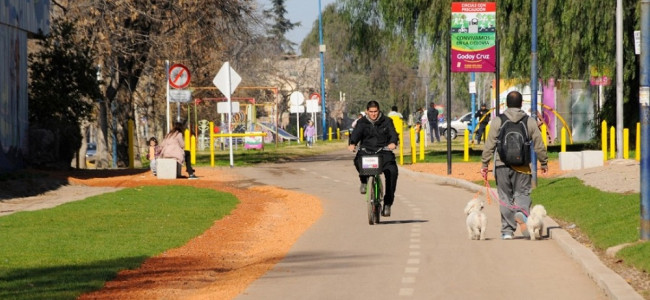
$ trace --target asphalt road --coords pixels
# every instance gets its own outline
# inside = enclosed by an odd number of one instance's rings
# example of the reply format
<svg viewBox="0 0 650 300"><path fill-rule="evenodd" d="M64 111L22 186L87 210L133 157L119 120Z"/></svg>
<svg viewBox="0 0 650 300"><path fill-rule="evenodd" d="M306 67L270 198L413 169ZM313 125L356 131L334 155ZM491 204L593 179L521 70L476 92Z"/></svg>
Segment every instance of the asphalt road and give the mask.
<svg viewBox="0 0 650 300"><path fill-rule="evenodd" d="M267 184L315 195L322 200L324 214L296 243L286 257L270 271L251 285L236 299L502 299L607 299L605 294L574 260L553 241L549 239L534 241L519 239L500 241L500 219L497 204L487 205L484 211L488 216L487 241L468 240L463 207L476 193L459 187L438 184L428 177L401 170L391 218L382 218L382 224L368 225L365 200L359 193L358 176L352 164L353 153L342 151L306 160L233 169L239 174L252 179L250 184Z"/></svg>

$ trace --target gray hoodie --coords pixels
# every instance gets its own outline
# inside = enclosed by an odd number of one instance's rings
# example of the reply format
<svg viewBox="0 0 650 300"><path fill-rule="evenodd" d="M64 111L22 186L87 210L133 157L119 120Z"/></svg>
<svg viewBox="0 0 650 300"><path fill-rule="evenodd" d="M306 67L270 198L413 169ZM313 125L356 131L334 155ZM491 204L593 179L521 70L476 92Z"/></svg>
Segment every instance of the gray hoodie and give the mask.
<svg viewBox="0 0 650 300"><path fill-rule="evenodd" d="M495 161L495 167L504 165L500 159L498 153L495 153L497 139L501 125L501 118L495 117L490 123L490 128L481 158L483 168L487 168L491 159L494 155ZM532 144L538 160L542 166L546 166L548 162L548 155L539 129L535 121L531 116L527 120L527 131L533 143ZM521 120L525 116L527 115L526 112L519 108L507 108L504 113L507 118L514 122ZM517 171L530 172L530 166L524 166L515 168Z"/></svg>

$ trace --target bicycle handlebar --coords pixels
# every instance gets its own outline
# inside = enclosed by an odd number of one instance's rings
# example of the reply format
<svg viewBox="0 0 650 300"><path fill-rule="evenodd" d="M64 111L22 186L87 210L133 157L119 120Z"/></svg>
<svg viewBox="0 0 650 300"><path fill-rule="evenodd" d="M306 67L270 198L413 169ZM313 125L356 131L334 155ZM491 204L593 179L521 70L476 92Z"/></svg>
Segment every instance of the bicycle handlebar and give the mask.
<svg viewBox="0 0 650 300"><path fill-rule="evenodd" d="M359 150L369 154L376 154L382 151L392 152L394 151L390 149L386 146L374 151L369 151L365 148L360 148Z"/></svg>

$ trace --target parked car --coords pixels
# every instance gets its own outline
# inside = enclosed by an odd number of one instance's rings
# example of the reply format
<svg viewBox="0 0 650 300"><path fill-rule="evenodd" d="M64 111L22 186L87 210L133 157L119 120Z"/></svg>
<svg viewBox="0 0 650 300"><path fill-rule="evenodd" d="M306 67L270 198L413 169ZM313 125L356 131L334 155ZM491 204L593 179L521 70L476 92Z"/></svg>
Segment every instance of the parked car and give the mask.
<svg viewBox="0 0 650 300"><path fill-rule="evenodd" d="M87 161L91 161L91 162L95 160L96 150L96 144L94 143L87 143L86 153L86 157Z"/></svg>
<svg viewBox="0 0 650 300"><path fill-rule="evenodd" d="M466 113L456 120L452 120L451 125L451 129L450 133L451 135L451 139L455 139L458 135L463 136L465 129L468 129L471 134L473 132L473 128L471 124L471 120L472 112ZM446 137L447 122L446 120L439 123L439 131L442 136Z"/></svg>

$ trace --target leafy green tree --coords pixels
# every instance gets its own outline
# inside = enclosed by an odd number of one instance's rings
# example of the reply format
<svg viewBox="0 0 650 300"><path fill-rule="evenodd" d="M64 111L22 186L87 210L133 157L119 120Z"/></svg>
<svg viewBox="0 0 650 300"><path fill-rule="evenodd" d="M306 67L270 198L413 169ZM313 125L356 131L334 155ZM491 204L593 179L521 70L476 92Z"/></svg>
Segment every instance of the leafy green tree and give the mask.
<svg viewBox="0 0 650 300"><path fill-rule="evenodd" d="M73 22L62 20L55 20L52 25L51 34L38 41L40 50L29 55L30 71L29 102L29 111L30 129L43 129L53 131L56 142L48 145L54 145L56 149L47 149L30 147L30 152L38 153L43 152L54 154L53 161L43 161L40 163L59 163L65 166L69 164L74 154L80 147L82 140L80 130L80 125L83 120L88 120L91 116L93 107L91 99L101 99L101 95L96 78L96 71L93 65L94 53L85 39L77 39L76 30Z"/></svg>
<svg viewBox="0 0 650 300"><path fill-rule="evenodd" d="M588 80L593 68L615 79L615 21L616 1L583 0L577 1L548 0L538 2L538 56L539 78L569 79ZM352 15L354 35L364 37L352 41L358 46L367 41L374 45L389 41L383 36L367 30L370 25L379 24L381 30L399 34L409 38L422 39L432 47L431 90L445 91L446 54L449 37L451 0L436 1L430 0L341 0L341 6ZM531 1L523 0L497 0L496 24L500 47L501 79L515 79L524 82L530 81L531 21ZM638 58L634 55L633 32L638 27L640 10L638 0L623 0L624 16L624 98L628 127L638 120L638 70ZM614 122L615 84L605 90L607 99L602 115L610 122ZM460 75L454 75L454 90L462 90L461 80L456 80ZM560 88L568 87L560 83ZM422 47L414 50L421 51Z"/></svg>

